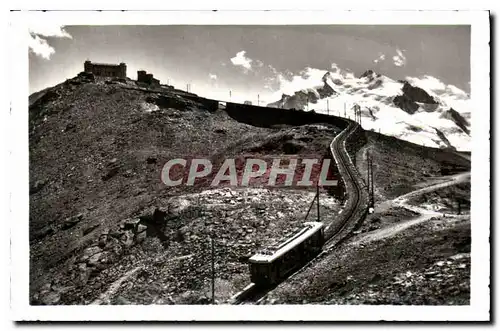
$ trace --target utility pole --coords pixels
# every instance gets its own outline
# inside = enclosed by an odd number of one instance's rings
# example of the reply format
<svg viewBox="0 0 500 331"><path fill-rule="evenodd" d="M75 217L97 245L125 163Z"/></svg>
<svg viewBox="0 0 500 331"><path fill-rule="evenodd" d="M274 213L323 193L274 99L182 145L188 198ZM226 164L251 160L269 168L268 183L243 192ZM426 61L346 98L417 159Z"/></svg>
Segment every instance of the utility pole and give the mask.
<svg viewBox="0 0 500 331"><path fill-rule="evenodd" d="M370 179L371 189L371 195L370 202L372 207L374 207L374 184L373 167L373 160L371 156L370 159L370 170L371 176L370 174L371 180Z"/></svg>
<svg viewBox="0 0 500 331"><path fill-rule="evenodd" d="M212 231L211 240L211 257L212 277L211 288L212 292L212 304L215 304L215 253L214 244L213 233Z"/></svg>
<svg viewBox="0 0 500 331"><path fill-rule="evenodd" d="M369 158L370 160L369 151L368 149L367 151L367 156L366 160L367 164L367 183L369 194L370 197L370 167L370 163Z"/></svg>
<svg viewBox="0 0 500 331"><path fill-rule="evenodd" d="M229 90L229 91L230 100L231 102L232 94L231 90Z"/></svg>
<svg viewBox="0 0 500 331"><path fill-rule="evenodd" d="M316 195L317 199L317 221L320 222L320 210L319 206L320 208L319 197L319 182L317 185L317 191Z"/></svg>
<svg viewBox="0 0 500 331"><path fill-rule="evenodd" d="M373 162L372 157L369 152L369 149L367 152L367 172L368 184L367 182L369 197L369 207L374 207L374 187L373 166Z"/></svg>
<svg viewBox="0 0 500 331"><path fill-rule="evenodd" d="M260 104L260 96L258 93L258 107Z"/></svg>
<svg viewBox="0 0 500 331"><path fill-rule="evenodd" d="M361 108L356 102L353 107L352 109L354 110L355 121L359 124L361 124Z"/></svg>
<svg viewBox="0 0 500 331"><path fill-rule="evenodd" d="M327 98L327 112L329 116L329 101Z"/></svg>
<svg viewBox="0 0 500 331"><path fill-rule="evenodd" d="M346 104L344 101L344 118L347 117L346 114Z"/></svg>

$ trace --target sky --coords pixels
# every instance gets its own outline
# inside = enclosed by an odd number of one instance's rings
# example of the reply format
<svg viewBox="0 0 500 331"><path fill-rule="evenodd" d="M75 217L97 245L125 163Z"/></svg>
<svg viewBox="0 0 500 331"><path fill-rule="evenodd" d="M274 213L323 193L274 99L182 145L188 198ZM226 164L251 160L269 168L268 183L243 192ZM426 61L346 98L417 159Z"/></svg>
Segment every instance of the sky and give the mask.
<svg viewBox="0 0 500 331"><path fill-rule="evenodd" d="M154 74L160 81L185 90L188 83L192 92L207 97L229 100L229 90L233 101L254 100L258 98L266 102L279 91L284 82L304 73L307 67L328 71L334 63L340 68L351 71L357 76L370 69L395 79L410 77L432 76L447 85L452 85L466 92L470 93L470 26L399 26L367 25L239 26L163 26L52 26L34 27L30 29L29 55L29 71L30 93L58 84L82 71L84 61L115 63L125 62L127 66L127 77L137 79L137 71L142 69Z"/></svg>

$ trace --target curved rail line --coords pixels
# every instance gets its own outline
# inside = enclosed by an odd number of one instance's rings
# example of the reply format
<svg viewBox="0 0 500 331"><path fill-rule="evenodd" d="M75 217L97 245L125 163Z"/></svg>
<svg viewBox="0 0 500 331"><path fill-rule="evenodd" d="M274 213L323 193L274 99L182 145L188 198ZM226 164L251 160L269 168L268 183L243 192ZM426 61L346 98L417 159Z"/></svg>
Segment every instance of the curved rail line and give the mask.
<svg viewBox="0 0 500 331"><path fill-rule="evenodd" d="M327 240L326 245L332 246L337 244L341 241L345 239L350 232L358 223L364 219L368 210L368 194L367 187L350 156L347 152L346 143L350 135L362 128L355 122L350 121L349 126L332 140L330 148L337 165L340 174L344 181L348 198L344 208L339 216L340 221L340 225L332 223L325 228L325 236Z"/></svg>
<svg viewBox="0 0 500 331"><path fill-rule="evenodd" d="M326 248L331 248L345 240L355 227L363 220L367 213L368 209L368 194L367 187L356 168L349 155L346 148L346 141L355 131L362 128L355 122L346 120L349 124L344 130L333 139L330 145L330 151L337 165L340 174L344 181L348 198L342 211L339 215L340 222L331 222L325 229ZM247 287L233 297L230 303L236 304L255 303L262 301L270 290L274 289L277 285L270 288L258 288L254 283L250 283ZM312 264L324 252L314 259L310 261L289 277L287 279L292 277Z"/></svg>

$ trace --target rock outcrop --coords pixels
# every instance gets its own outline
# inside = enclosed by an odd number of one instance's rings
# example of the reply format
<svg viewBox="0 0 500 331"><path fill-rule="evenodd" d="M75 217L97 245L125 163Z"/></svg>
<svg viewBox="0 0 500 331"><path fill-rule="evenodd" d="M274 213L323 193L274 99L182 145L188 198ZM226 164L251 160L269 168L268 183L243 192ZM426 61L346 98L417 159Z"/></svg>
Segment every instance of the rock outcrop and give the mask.
<svg viewBox="0 0 500 331"><path fill-rule="evenodd" d="M413 86L407 82L405 82L402 88L403 94L398 96L394 97L393 102L396 106L410 114L414 114L419 108L417 102L427 104L437 104L436 100L432 97L424 90L418 87Z"/></svg>

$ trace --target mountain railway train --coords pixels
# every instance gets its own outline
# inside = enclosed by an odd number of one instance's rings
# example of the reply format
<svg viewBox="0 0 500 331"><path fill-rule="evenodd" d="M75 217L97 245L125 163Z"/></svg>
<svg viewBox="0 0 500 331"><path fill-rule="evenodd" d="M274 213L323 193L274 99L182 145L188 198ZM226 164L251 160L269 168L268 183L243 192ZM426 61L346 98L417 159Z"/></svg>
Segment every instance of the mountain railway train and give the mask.
<svg viewBox="0 0 500 331"><path fill-rule="evenodd" d="M343 209L337 217L336 224L330 223L326 228L322 222L307 222L304 228L276 248L256 254L249 258L249 262L251 278L251 283L241 291L237 293L230 299L229 303L242 304L252 302L259 302L267 295L268 291L276 286L291 275L305 266L321 252L326 243L331 247L338 244L349 235L350 231L365 218L368 208L368 192L367 187L357 170L348 153L346 144L347 138L353 135L357 135L363 130L356 122L348 121L348 126L339 134L335 136L330 145L330 150L346 186L345 190L349 193ZM349 148L353 148L352 143Z"/></svg>
<svg viewBox="0 0 500 331"><path fill-rule="evenodd" d="M251 277L251 281L258 286L269 286L278 284L292 273L302 267L310 260L322 251L322 247L325 241L324 234L324 225L320 222L306 222L304 227L290 238L273 249L262 251L250 257L249 261Z"/></svg>

